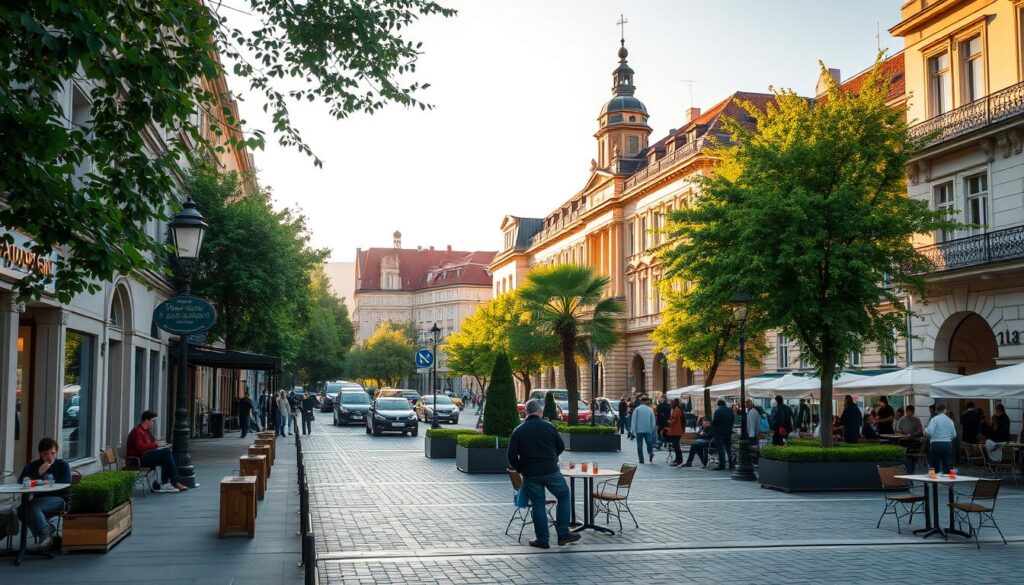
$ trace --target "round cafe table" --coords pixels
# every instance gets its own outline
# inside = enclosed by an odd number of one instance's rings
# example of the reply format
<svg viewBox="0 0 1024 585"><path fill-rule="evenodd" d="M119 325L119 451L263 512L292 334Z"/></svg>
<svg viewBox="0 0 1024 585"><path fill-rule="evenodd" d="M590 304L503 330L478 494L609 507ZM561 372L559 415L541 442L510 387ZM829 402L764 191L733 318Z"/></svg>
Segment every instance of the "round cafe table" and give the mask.
<svg viewBox="0 0 1024 585"><path fill-rule="evenodd" d="M593 499L595 479L605 480L618 477L622 475L620 471L599 469L596 474L589 466L586 472L582 471L581 464L576 462L575 469L562 468L561 473L570 480L570 485L572 504L572 513L571 524L573 532L580 532L587 529L614 535L614 531L604 526L598 526L593 523L594 513L594 503ZM584 508L584 519L582 523L577 522L576 516L575 487L576 478L581 478L586 495L583 500Z"/></svg>
<svg viewBox="0 0 1024 585"><path fill-rule="evenodd" d="M42 496L68 488L71 484L65 483L57 483L44 486L25 487L21 484L0 485L0 494L21 494L21 508L26 509L31 498L35 496ZM20 565L26 554L42 556L52 559L52 555L44 551L27 551L27 522L21 520L20 543L17 551L12 551L15 558L14 565ZM9 556L5 554L0 556Z"/></svg>

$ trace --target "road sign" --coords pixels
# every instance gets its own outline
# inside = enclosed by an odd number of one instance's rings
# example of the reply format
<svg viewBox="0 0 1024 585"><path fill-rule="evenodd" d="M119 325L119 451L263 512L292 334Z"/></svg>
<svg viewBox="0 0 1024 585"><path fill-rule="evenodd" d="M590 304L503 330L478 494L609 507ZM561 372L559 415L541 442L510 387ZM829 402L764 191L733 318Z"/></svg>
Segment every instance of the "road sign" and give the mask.
<svg viewBox="0 0 1024 585"><path fill-rule="evenodd" d="M170 333L180 335L189 335L206 331L212 328L216 320L216 310L209 302L202 298L191 296L178 296L170 299L160 304L154 311L154 320L159 328Z"/></svg>
<svg viewBox="0 0 1024 585"><path fill-rule="evenodd" d="M433 363L434 357L431 351L427 349L419 349L415 356L415 363L417 367L422 368L430 367Z"/></svg>

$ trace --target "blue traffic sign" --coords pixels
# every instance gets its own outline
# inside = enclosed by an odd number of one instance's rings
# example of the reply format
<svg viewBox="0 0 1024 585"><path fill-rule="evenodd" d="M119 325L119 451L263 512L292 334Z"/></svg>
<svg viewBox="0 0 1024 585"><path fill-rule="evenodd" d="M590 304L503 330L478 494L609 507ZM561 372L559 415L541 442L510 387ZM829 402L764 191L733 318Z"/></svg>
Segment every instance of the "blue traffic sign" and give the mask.
<svg viewBox="0 0 1024 585"><path fill-rule="evenodd" d="M432 352L427 349L419 349L415 355L415 363L417 367L422 368L430 367L432 365L434 358Z"/></svg>

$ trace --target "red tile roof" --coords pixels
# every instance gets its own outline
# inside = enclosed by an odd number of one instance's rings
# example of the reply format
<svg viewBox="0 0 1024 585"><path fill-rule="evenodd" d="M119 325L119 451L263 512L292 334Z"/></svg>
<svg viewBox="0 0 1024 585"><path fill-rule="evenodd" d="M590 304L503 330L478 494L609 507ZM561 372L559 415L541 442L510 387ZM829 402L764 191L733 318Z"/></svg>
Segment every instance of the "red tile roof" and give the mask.
<svg viewBox="0 0 1024 585"><path fill-rule="evenodd" d="M748 102L763 110L776 99L773 94L737 91L698 116L694 119L684 124L677 130L650 146L647 152L651 149L663 150L667 143L684 135L694 128L698 128L698 137L708 134L718 135L722 138L726 138L725 131L722 121L723 116L737 120L752 130L754 123L745 109L740 105L739 101Z"/></svg>
<svg viewBox="0 0 1024 585"><path fill-rule="evenodd" d="M492 251L464 251L420 249L371 248L366 250L358 250L356 260L356 291L381 290L381 263L384 258L391 256L397 256L401 286L399 290L412 291L458 285L470 285L491 286L492 280L487 268L497 253Z"/></svg>
<svg viewBox="0 0 1024 585"><path fill-rule="evenodd" d="M902 51L882 61L881 67L883 74L888 75L890 82L890 87L886 99L886 103L905 96L905 82L904 55ZM842 83L841 88L845 91L854 93L858 92L873 68L873 65Z"/></svg>

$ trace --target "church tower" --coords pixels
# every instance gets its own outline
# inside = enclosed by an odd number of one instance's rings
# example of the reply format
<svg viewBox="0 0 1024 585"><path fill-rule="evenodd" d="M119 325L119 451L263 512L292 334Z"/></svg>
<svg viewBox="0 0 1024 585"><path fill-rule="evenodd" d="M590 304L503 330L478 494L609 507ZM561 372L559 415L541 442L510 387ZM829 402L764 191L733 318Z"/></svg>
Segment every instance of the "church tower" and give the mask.
<svg viewBox="0 0 1024 585"><path fill-rule="evenodd" d="M602 108L598 118L599 128L595 135L598 142L597 167L615 172L631 172L639 163L643 152L648 146L648 140L652 129L647 125L648 113L643 103L634 96L635 90L633 83L634 72L629 66L627 60L628 52L624 45L624 36L620 40L620 47L618 51L619 65L613 72L612 98Z"/></svg>

